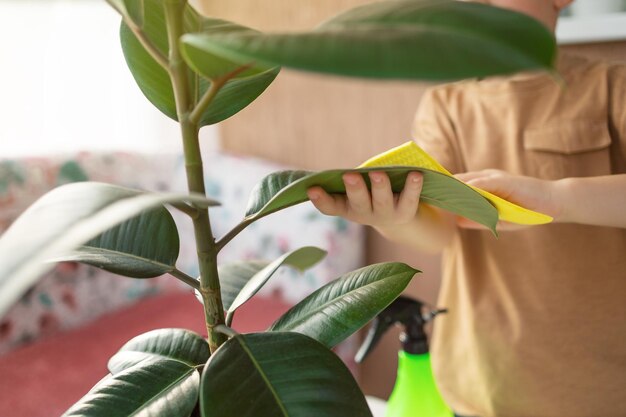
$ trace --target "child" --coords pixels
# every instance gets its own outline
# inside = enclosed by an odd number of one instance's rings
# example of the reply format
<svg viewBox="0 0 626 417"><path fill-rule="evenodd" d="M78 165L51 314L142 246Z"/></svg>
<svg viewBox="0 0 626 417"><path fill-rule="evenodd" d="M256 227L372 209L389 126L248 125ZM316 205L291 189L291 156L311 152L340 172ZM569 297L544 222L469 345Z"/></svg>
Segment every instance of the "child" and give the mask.
<svg viewBox="0 0 626 417"><path fill-rule="evenodd" d="M426 93L415 119L414 140L459 178L519 204L554 216L554 224L525 228L501 224L499 239L468 221L435 210L417 210L422 178L418 172L409 175L403 192L393 196L386 174L371 172L372 194L358 174L345 174L346 196L329 195L317 186L309 190L310 199L321 212L342 217L375 227L384 237L420 249L443 251L444 272L439 304L449 308L449 314L438 319L432 341L433 368L445 401L460 415L488 417L626 416L626 67L561 55L556 65L566 84L565 89L544 73L527 73L510 77L461 82L437 87ZM494 0L489 3L527 13L554 30L559 11L572 0Z"/></svg>

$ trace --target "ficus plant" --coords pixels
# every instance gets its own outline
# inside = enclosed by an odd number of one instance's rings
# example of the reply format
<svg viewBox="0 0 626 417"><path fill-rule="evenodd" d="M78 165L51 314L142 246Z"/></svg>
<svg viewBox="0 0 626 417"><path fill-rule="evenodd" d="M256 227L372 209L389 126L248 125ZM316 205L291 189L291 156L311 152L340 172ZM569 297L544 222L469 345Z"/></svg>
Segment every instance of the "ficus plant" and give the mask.
<svg viewBox="0 0 626 417"><path fill-rule="evenodd" d="M317 184L332 193L344 193L342 174L349 171L360 172L367 182L369 169L340 169L321 172L283 171L264 177L252 192L242 221L222 238L213 236L209 209L219 203L206 197L198 129L227 119L251 103L273 82L281 67L356 77L440 81L552 68L556 48L552 34L539 23L524 15L480 4L446 0L391 0L362 6L336 16L307 33L267 34L233 23L199 14L186 0L106 0L122 16L120 39L127 64L142 92L153 105L180 124L189 194L161 194L90 182L70 184L52 190L28 208L0 238L0 314L4 313L51 265L50 261L78 261L135 279L147 279L169 273L195 290L204 307L206 337L183 329L162 329L134 337L110 359L107 376L67 412L64 416L107 416L156 415L164 417L301 416L372 416L364 397L349 370L330 349L366 324L400 294L418 271L402 263L376 264L345 274L314 292L277 319L265 333L240 334L231 325L238 308L252 298L281 265L306 270L326 255L321 248L303 247L272 261L250 261L218 265L218 253L248 226L266 216L307 200L306 189ZM495 232L497 213L487 200L454 178L416 167L385 167L395 191L401 191L408 172L418 170L424 173L423 201L485 225ZM176 267L180 240L170 210L182 210L193 224L200 277L196 279Z"/></svg>

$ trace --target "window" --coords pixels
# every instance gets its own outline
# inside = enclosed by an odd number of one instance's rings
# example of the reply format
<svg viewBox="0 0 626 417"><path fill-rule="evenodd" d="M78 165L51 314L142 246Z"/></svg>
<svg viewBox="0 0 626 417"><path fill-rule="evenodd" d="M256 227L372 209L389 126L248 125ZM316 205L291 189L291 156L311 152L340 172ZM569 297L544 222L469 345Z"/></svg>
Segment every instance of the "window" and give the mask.
<svg viewBox="0 0 626 417"><path fill-rule="evenodd" d="M118 33L120 19L104 0L1 0L0 5L0 55L2 62L0 69L0 157L106 150L131 150L157 152L177 151L181 149L177 124L163 115L148 102L138 88L126 66L121 50ZM215 130L203 131L203 136L215 137Z"/></svg>

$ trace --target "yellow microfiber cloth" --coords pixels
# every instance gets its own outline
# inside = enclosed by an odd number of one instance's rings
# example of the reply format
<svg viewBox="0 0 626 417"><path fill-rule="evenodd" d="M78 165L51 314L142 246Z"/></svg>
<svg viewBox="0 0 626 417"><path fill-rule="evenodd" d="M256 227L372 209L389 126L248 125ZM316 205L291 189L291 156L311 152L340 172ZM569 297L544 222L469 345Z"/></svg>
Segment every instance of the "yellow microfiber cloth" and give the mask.
<svg viewBox="0 0 626 417"><path fill-rule="evenodd" d="M414 166L429 169L452 177L452 174L448 171L431 156L428 154L415 143L411 141L389 150L371 158L359 166L359 168L372 167L395 166ZM549 223L553 220L550 216L524 208L488 192L476 187L469 186L490 201L498 211L500 220L525 225L536 225Z"/></svg>

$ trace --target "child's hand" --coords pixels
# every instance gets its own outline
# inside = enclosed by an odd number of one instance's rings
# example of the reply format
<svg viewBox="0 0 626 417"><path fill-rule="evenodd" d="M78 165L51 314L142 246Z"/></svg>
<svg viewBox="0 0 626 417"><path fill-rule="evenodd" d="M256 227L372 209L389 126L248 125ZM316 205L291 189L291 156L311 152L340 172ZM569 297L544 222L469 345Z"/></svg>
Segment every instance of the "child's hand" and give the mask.
<svg viewBox="0 0 626 417"><path fill-rule="evenodd" d="M530 177L512 175L503 171L492 169L456 174L456 178L468 184L485 190L514 203L526 208L550 215L557 220L562 210L555 197L555 181L542 180ZM469 228L485 228L464 218L459 218L457 223L460 227ZM525 227L502 222L498 226L498 230L515 230Z"/></svg>
<svg viewBox="0 0 626 417"><path fill-rule="evenodd" d="M378 228L394 228L413 221L417 212L423 179L420 172L412 172L408 174L403 191L399 194L394 194L388 177L385 172L370 172L369 177L371 181L371 194L359 173L352 172L344 174L343 179L346 189L346 195L331 195L327 193L320 187L311 187L307 192L309 198L318 210L327 215L340 216L348 220Z"/></svg>

